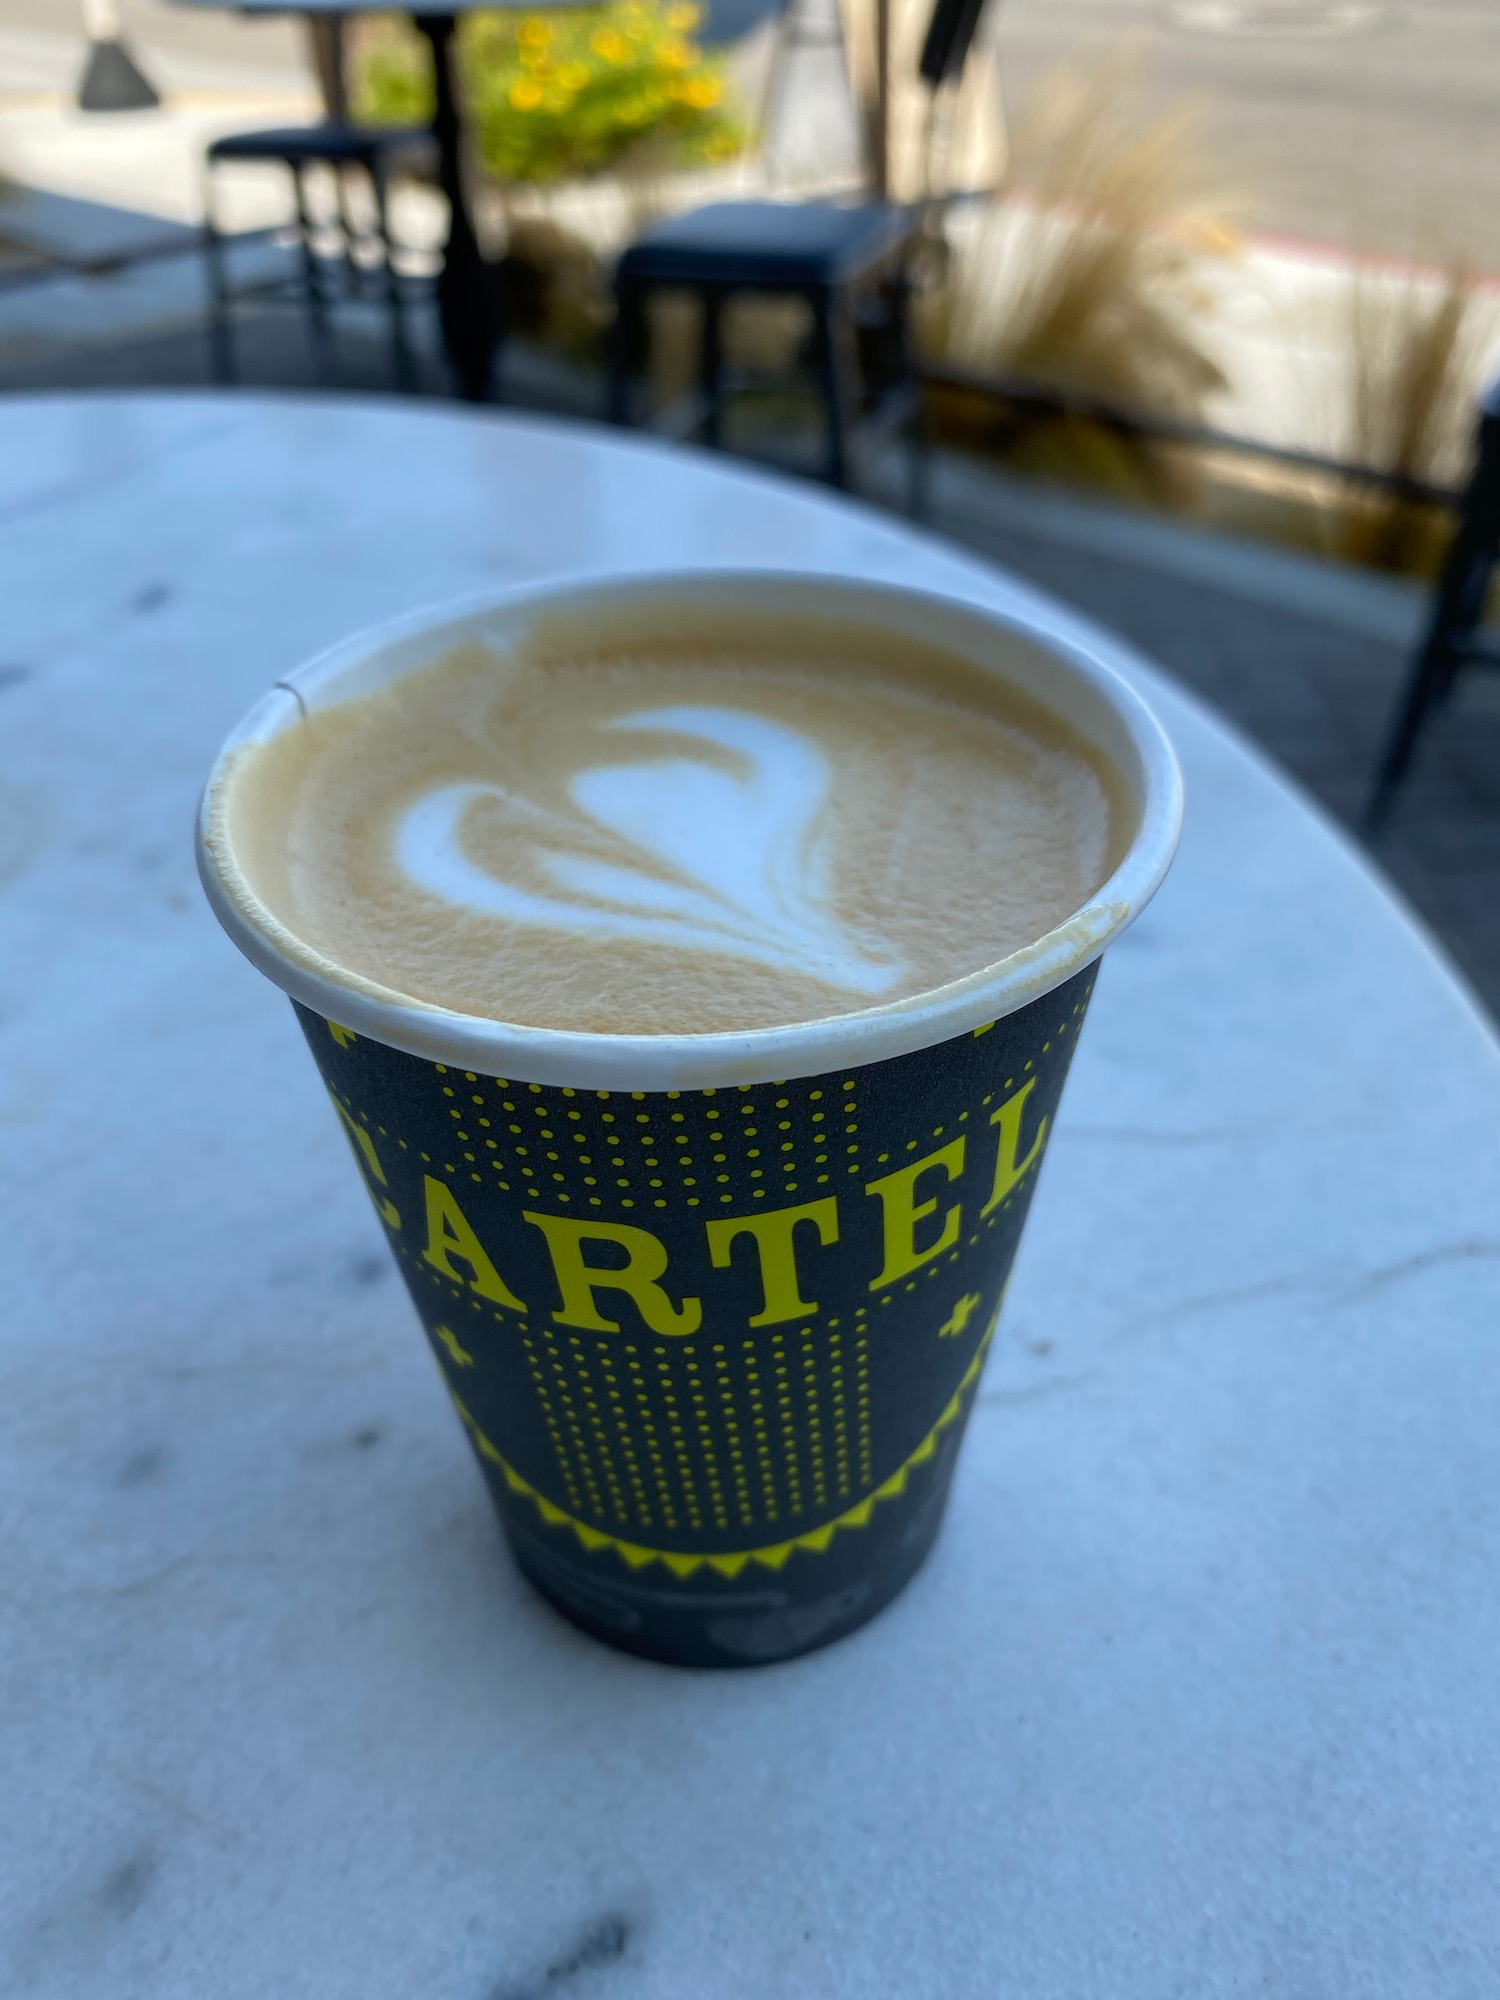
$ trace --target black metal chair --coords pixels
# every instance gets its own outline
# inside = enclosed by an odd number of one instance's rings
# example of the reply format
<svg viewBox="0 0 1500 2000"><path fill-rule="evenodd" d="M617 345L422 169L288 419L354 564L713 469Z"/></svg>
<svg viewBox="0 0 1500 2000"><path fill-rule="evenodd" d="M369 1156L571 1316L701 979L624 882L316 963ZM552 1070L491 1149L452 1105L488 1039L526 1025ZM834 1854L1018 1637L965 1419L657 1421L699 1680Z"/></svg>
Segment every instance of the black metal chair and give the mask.
<svg viewBox="0 0 1500 2000"><path fill-rule="evenodd" d="M697 296L700 312L698 392L688 430L713 447L721 445L724 401L740 385L727 377L722 352L723 307L737 294L800 296L812 310L811 371L825 420L824 478L838 489L849 484L849 440L856 421L888 430L904 426L910 446L910 510L919 517L925 512L925 463L920 387L911 359L909 320L913 257L929 207L874 200L855 204L754 201L720 203L668 219L626 249L615 270L616 316L611 349L609 411L613 423L631 420L633 379L648 359L647 303L656 291L685 291ZM962 74L984 0L937 0L922 53L920 75L933 92Z"/></svg>
<svg viewBox="0 0 1500 2000"><path fill-rule="evenodd" d="M398 165L425 166L433 156L433 136L425 129L368 128L332 120L322 125L231 134L212 142L206 155L205 242L211 304L210 335L215 377L225 384L235 379L230 320L236 302L289 296L304 307L324 374L331 356L330 309L341 299L379 297L387 308L395 380L402 389L414 388L416 378L407 318L407 285L396 269L387 214L390 176ZM225 237L218 226L214 197L214 169L226 163L279 163L290 172L295 195L300 256L300 280L230 289ZM307 173L321 169L331 172L337 189L336 232L339 246L333 257L320 253L307 189ZM363 173L373 193L374 233L358 230L351 215L346 177L351 170Z"/></svg>
<svg viewBox="0 0 1500 2000"><path fill-rule="evenodd" d="M1500 667L1500 645L1483 638L1481 631L1487 596L1500 556L1500 380L1495 381L1481 400L1473 469L1460 504L1459 519L1437 584L1426 634L1412 662L1408 679L1382 755L1366 814L1366 826L1373 833L1385 823L1426 721L1449 696L1461 669L1468 666Z"/></svg>

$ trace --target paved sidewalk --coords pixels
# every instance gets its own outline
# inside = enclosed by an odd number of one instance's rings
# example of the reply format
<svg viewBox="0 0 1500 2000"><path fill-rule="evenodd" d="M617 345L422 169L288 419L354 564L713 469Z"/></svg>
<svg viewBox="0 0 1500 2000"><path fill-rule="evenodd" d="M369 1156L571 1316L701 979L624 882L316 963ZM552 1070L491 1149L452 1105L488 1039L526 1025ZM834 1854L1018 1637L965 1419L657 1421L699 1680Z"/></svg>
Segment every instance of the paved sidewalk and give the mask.
<svg viewBox="0 0 1500 2000"><path fill-rule="evenodd" d="M1424 602L1416 590L1341 566L1271 551L1020 483L971 458L942 452L935 469L935 528L1059 595L1128 638L1237 723L1336 819L1354 827ZM1431 730L1378 858L1496 1016L1500 1005L1500 679L1475 676ZM201 332L189 331L151 340L78 348L0 372L0 389L207 385L207 354ZM515 344L506 361L507 393L518 403L590 418L601 412L602 389L596 377ZM291 316L260 314L245 326L245 349L252 386L300 390L318 386L302 329ZM353 324L341 342L339 387L368 392L389 389L386 353L375 326ZM428 328L423 387L430 394L443 388L433 329Z"/></svg>

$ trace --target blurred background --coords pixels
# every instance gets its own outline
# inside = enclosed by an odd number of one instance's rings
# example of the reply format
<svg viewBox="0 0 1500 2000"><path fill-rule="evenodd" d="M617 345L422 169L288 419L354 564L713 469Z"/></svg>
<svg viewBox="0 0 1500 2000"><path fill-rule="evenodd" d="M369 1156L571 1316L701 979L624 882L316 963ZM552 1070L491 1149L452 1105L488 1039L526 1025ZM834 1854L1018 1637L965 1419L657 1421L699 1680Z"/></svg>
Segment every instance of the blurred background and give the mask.
<svg viewBox="0 0 1500 2000"><path fill-rule="evenodd" d="M743 265L705 361L704 293L659 255L674 222L725 200L900 215L900 326L855 315L851 424L894 385L913 395L928 447L925 510L931 527L1005 562L1123 632L1230 715L1380 858L1494 1009L1500 999L1500 699L1475 636L1494 555L1479 431L1482 395L1500 356L1500 11L1488 0L1027 0L949 5L953 60L932 70L931 0L608 0L600 8L464 13L447 43L398 12L308 16L143 0L0 0L0 390L211 387L495 400L591 422L609 412L613 356L617 418L847 483L880 506L910 502L903 442L877 433L832 464L821 440L841 394L806 297ZM463 202L478 254L456 256L452 176L420 135L435 115L438 59L452 70ZM1411 690L1416 754L1398 792L1375 784ZM285 135L333 130L390 142L296 156ZM641 257L636 316L616 318L616 282ZM1467 520L1473 545L1455 570L1454 528Z"/></svg>

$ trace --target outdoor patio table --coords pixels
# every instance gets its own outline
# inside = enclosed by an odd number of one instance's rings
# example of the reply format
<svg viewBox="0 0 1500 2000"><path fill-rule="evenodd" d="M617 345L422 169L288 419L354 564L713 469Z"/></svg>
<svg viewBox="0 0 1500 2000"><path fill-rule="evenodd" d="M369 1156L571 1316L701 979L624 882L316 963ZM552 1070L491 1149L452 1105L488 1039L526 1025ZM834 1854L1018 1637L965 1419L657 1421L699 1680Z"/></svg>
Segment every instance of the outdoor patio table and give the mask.
<svg viewBox="0 0 1500 2000"><path fill-rule="evenodd" d="M439 11L421 5L386 11L405 11L431 46L436 101L431 131L438 155L439 181L449 205L449 231L437 283L438 310L444 343L460 394L470 401L484 401L490 397L494 353L501 331L494 270L481 252L466 194L462 97L454 70L454 40L458 15L479 10L540 12L573 4L578 0L457 0ZM172 0L174 4L254 15L287 14L344 18L352 12L347 0Z"/></svg>
<svg viewBox="0 0 1500 2000"><path fill-rule="evenodd" d="M1490 1029L1434 949L1346 840L1221 722L1101 633L1090 641L1147 691L1179 744L1190 791L1185 845L1165 891L1106 961L934 1558L905 1596L858 1636L790 1665L735 1674L677 1672L606 1650L560 1621L519 1580L287 1004L220 935L193 877L195 792L223 734L268 682L352 628L422 602L547 574L679 564L831 567L1028 610L1058 633L1089 630L1005 575L836 497L665 447L513 416L324 399L90 397L0 403L0 1382L0 1992L56 2000L557 2000L632 1993L658 2000L944 2000L1493 1995L1500 1970L1499 1054Z"/></svg>

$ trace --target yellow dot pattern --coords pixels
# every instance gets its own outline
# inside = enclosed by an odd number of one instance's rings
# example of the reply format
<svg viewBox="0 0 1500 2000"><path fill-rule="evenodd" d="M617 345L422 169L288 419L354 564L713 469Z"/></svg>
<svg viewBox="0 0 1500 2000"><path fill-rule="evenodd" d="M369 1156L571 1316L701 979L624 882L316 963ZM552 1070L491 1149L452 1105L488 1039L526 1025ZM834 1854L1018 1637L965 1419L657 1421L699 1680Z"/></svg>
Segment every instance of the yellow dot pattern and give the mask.
<svg viewBox="0 0 1500 2000"><path fill-rule="evenodd" d="M862 1487L874 1481L874 1458L869 1365L869 1334L866 1322L867 1310L860 1307L855 1335L855 1396L859 1470L859 1479Z"/></svg>
<svg viewBox="0 0 1500 2000"><path fill-rule="evenodd" d="M723 1485L720 1476L717 1450L701 1373L694 1346L686 1343L682 1350L682 1362L686 1375L702 1470L706 1477L710 1509L715 1527L722 1528L728 1524Z"/></svg>
<svg viewBox="0 0 1500 2000"><path fill-rule="evenodd" d="M555 1379L565 1432L574 1462L578 1465L590 1512L599 1518L604 1512L603 1498L578 1408L575 1404L570 1372L563 1364L557 1341L551 1329L544 1327L541 1334L550 1371Z"/></svg>
<svg viewBox="0 0 1500 2000"><path fill-rule="evenodd" d="M615 1354L607 1340L595 1342L595 1357L607 1400L615 1441L630 1489L633 1520L643 1528L651 1528L655 1522L643 1475L632 1424L624 1399Z"/></svg>
<svg viewBox="0 0 1500 2000"><path fill-rule="evenodd" d="M573 1468L556 1415L551 1394L533 1335L524 1331L522 1338L528 1369L561 1478L571 1506L576 1510L582 1509L583 1502Z"/></svg>
<svg viewBox="0 0 1500 2000"><path fill-rule="evenodd" d="M793 1515L803 1512L803 1498L793 1393L788 1371L785 1334L778 1328L772 1335L773 1392L775 1397L777 1426L781 1442L785 1474L788 1508Z"/></svg>
<svg viewBox="0 0 1500 2000"><path fill-rule="evenodd" d="M440 1291L453 1369L464 1365L466 1403L486 1370L509 1365L507 1394L533 1405L527 1473L578 1521L659 1547L664 1536L746 1538L812 1529L878 1486L918 1412L891 1401L892 1357L928 1339L952 1372L992 1316L998 1290L970 1260L1030 1193L1027 1179L982 1217L986 1173L995 1173L991 1114L1074 1038L1087 996L1027 1052L997 1034L973 1095L916 1091L904 1099L899 1129L876 1098L867 1149L862 1104L875 1072L742 1088L654 1094L557 1089L411 1062L429 1081L435 1116L402 1136L373 1121L356 1093L333 1091L346 1116L376 1135L393 1175L390 1193L408 1221L390 1233L420 1301ZM598 1305L621 1329L607 1334L558 1323L557 1290L540 1240L531 1244L523 1211L637 1225L679 1245L688 1211L700 1236L694 1276L662 1278L671 1296L702 1295L702 1322L686 1337L657 1336L619 1289L601 1288ZM876 1297L851 1291L838 1261L873 1204L864 1184L963 1135L969 1150L962 1189L964 1228L957 1242ZM700 1223L817 1201L838 1196L841 1234L830 1246L810 1222L798 1225L798 1267L809 1312L765 1327L744 1323L760 1304L745 1289L768 1281L741 1234L728 1264L740 1303L729 1318L715 1299ZM422 1172L445 1179L526 1310L504 1308L421 1259ZM546 1278L514 1276L526 1248ZM332 1043L341 1054L359 1055L358 1038ZM986 1305L953 1316L970 1293ZM493 1191L490 1210L474 1188Z"/></svg>
<svg viewBox="0 0 1500 2000"><path fill-rule="evenodd" d="M829 1497L828 1467L825 1459L822 1416L819 1396L817 1351L827 1345L821 1337L816 1350L811 1326L804 1324L801 1330L799 1363L800 1385L805 1404L807 1452L811 1470L812 1501L815 1508L826 1509Z"/></svg>
<svg viewBox="0 0 1500 2000"><path fill-rule="evenodd" d="M758 1342L748 1339L742 1342L748 1396L752 1413L752 1423L766 1522L774 1523L780 1518L773 1447L759 1365Z"/></svg>
<svg viewBox="0 0 1500 2000"><path fill-rule="evenodd" d="M838 1319L834 1318L828 1322L830 1393L832 1410L834 1466L840 1498L848 1498L853 1491L849 1439L848 1412L846 1401L842 1331Z"/></svg>
<svg viewBox="0 0 1500 2000"><path fill-rule="evenodd" d="M749 1473L743 1445L739 1414L724 1343L713 1344L713 1362L730 1462L737 1518L741 1526L752 1526L757 1521L749 1483Z"/></svg>
<svg viewBox="0 0 1500 2000"><path fill-rule="evenodd" d="M651 1472L651 1484L664 1524L670 1529L676 1528L678 1517L666 1462L659 1438L637 1344L628 1342L625 1348L625 1367L634 1399L634 1406Z"/></svg>
<svg viewBox="0 0 1500 2000"><path fill-rule="evenodd" d="M658 1349L657 1354L658 1390L666 1411L666 1423L677 1472L687 1523L693 1530L702 1530L703 1520L687 1432L684 1426L670 1358L666 1350Z"/></svg>

